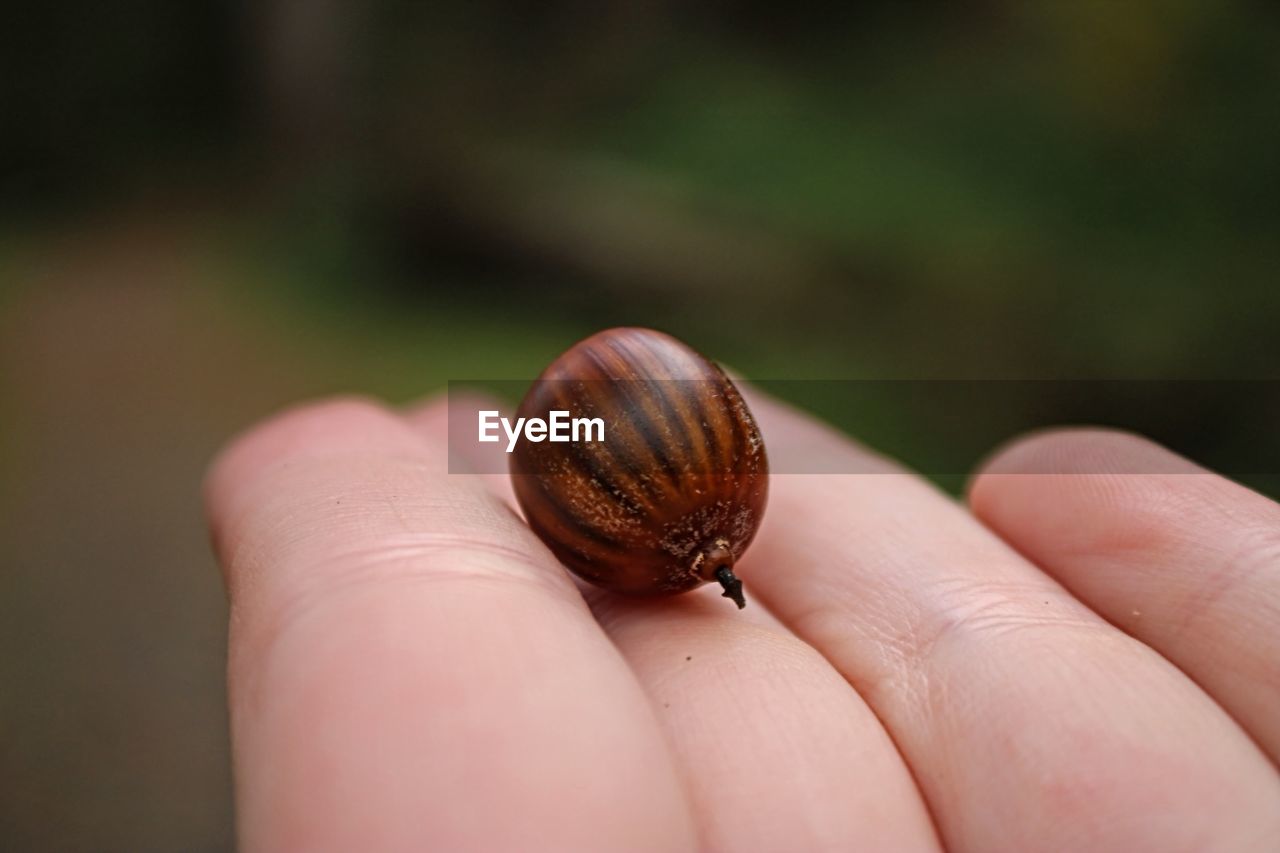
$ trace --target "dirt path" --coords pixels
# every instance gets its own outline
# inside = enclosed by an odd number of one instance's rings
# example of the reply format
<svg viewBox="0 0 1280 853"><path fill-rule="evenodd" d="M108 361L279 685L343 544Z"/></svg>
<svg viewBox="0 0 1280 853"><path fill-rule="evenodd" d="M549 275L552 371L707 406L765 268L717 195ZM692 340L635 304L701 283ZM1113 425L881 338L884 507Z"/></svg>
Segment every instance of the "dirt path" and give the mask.
<svg viewBox="0 0 1280 853"><path fill-rule="evenodd" d="M222 850L231 848L230 786L223 687L225 604L200 517L199 481L206 462L229 433L306 388L308 382L264 339L218 299L181 227L114 227L44 244L10 269L19 287L0 315L0 418L0 637L0 788L0 835L7 849L122 851Z"/></svg>

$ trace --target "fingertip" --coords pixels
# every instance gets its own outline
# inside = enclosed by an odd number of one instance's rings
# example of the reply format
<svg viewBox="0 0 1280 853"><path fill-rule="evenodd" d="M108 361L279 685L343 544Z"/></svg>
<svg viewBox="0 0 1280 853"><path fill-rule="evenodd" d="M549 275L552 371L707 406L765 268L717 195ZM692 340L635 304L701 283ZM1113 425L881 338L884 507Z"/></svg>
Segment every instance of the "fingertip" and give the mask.
<svg viewBox="0 0 1280 853"><path fill-rule="evenodd" d="M1143 436L1121 430L1091 427L1051 429L1015 439L992 456L977 472L968 487L968 506L977 519L1022 550L1037 554L1076 555L1107 551L1129 551L1150 547L1165 529L1198 501L1224 499L1219 486L1224 480Z"/></svg>
<svg viewBox="0 0 1280 853"><path fill-rule="evenodd" d="M1026 494L1029 487L1039 491L1044 487L1044 478L1062 475L1076 475L1075 482L1099 485L1128 474L1179 474L1204 473L1202 468L1143 436L1117 428L1088 426L1050 428L1023 434L1000 446L977 466L966 487L969 504L977 514L983 515L997 503Z"/></svg>
<svg viewBox="0 0 1280 853"><path fill-rule="evenodd" d="M388 449L417 450L415 437L383 403L372 398L358 395L343 395L326 399L295 404L250 427L231 439L209 464L203 483L204 504L216 551L222 553L227 520L233 508L263 475L276 467L294 464L303 459Z"/></svg>

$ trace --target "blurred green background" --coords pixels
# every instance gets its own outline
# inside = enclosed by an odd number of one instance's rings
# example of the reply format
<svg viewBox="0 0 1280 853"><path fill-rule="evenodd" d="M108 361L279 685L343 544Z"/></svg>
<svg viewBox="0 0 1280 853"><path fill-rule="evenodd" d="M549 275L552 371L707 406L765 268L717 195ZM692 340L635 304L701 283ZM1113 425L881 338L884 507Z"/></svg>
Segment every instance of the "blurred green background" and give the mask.
<svg viewBox="0 0 1280 853"><path fill-rule="evenodd" d="M0 556L0 847L6 850L224 850L231 845L231 809L222 679L225 606L200 521L198 483L207 460L229 434L293 399L350 389L408 401L455 379L529 378L572 341L609 324L663 327L749 377L780 379L1280 379L1280 7L1241 0L989 0L977 3L877 2L650 2L438 3L271 0L253 3L70 0L24 8L0 33L0 352ZM803 400L845 428L926 467L955 440L950 420L863 395L857 407L831 393ZM1176 396L1149 415L1173 423L1173 446L1197 456L1205 435L1178 419ZM1214 435L1219 444L1280 440L1256 426ZM1009 398L1010 410L1057 411L1026 394ZM973 415L967 440L1002 422Z"/></svg>

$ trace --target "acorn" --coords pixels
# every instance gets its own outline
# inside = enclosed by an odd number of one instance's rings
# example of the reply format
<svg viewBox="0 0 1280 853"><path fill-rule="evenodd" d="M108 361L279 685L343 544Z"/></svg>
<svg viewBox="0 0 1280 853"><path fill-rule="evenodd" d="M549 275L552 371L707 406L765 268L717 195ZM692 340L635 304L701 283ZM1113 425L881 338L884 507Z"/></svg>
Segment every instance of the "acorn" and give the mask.
<svg viewBox="0 0 1280 853"><path fill-rule="evenodd" d="M529 525L564 565L586 581L614 592L640 597L680 594L714 579L740 608L746 606L741 583L732 570L758 531L767 500L768 463L761 434L739 391L719 366L667 334L643 328L614 328L582 340L552 362L527 391L516 417L549 419L554 411L602 428L574 430L570 440L525 440L516 444L509 459L514 491Z"/></svg>

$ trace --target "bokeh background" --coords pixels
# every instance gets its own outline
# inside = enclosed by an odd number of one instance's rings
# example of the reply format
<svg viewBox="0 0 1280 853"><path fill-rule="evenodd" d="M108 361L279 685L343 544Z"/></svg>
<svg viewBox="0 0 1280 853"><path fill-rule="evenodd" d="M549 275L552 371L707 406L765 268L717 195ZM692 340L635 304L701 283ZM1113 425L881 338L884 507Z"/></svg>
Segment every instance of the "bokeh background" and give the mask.
<svg viewBox="0 0 1280 853"><path fill-rule="evenodd" d="M233 842L222 679L225 605L200 518L198 486L206 461L234 430L295 399L344 390L409 401L456 379L529 378L571 341L609 324L663 327L750 377L782 379L1280 380L1280 7L1258 0L983 0L977 3L714 0L705 3L283 0L247 3L66 0L9 11L0 47L0 711L0 849L76 851L226 850ZM973 411L964 425L869 395L852 407L829 382L804 402L872 443L897 438L894 450L915 463L945 454L954 430L992 427ZM1168 393L1147 413L1184 452L1280 441L1280 428L1229 423L1207 434ZM1026 382L1001 408L1053 414L1054 382Z"/></svg>

